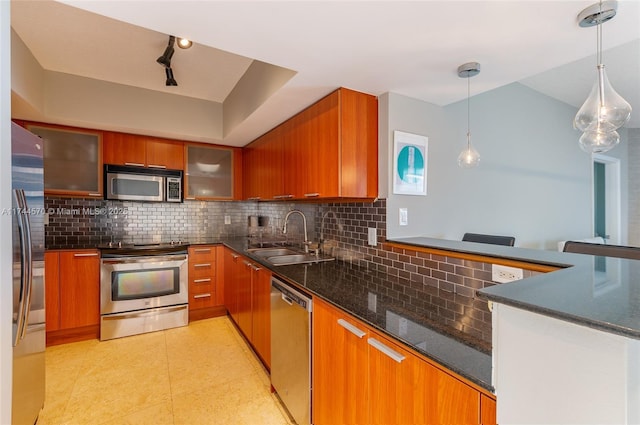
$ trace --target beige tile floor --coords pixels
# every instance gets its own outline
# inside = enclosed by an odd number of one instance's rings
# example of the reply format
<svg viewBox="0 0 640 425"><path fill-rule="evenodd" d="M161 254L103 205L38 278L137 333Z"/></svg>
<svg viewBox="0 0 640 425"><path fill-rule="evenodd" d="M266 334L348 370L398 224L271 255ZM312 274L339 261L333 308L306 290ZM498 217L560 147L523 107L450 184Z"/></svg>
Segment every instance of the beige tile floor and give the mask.
<svg viewBox="0 0 640 425"><path fill-rule="evenodd" d="M259 424L292 424L276 396L271 394L269 379L263 367L226 317L192 322L189 326L102 342L93 340L50 347L46 349L46 400L37 425L131 424L140 425Z"/></svg>

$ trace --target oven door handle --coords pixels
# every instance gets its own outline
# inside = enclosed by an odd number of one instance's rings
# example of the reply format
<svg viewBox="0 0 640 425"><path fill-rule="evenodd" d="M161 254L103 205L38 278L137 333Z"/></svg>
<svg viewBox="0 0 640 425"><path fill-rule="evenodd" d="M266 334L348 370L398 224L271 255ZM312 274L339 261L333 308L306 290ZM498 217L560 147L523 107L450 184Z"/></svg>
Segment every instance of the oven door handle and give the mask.
<svg viewBox="0 0 640 425"><path fill-rule="evenodd" d="M156 256L134 257L124 257L109 259L102 259L102 264L120 264L143 263L153 262L170 261L187 261L187 255L158 255Z"/></svg>
<svg viewBox="0 0 640 425"><path fill-rule="evenodd" d="M147 310L131 312L132 313L117 313L110 315L103 315L101 320L118 320L143 316L154 315L166 313L187 309L189 307L186 305L178 305L180 306L169 307L155 308Z"/></svg>

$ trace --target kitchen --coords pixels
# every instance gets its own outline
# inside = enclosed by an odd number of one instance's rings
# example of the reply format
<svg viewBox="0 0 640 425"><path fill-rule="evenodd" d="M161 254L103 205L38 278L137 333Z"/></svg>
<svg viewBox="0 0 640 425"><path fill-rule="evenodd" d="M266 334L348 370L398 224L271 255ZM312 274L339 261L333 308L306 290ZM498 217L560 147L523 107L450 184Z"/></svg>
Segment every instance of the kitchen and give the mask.
<svg viewBox="0 0 640 425"><path fill-rule="evenodd" d="M381 119L381 125L388 125L390 130L399 128L420 134L427 134L430 138L430 155L437 155L438 144L433 142L439 139L446 139L453 134L439 134L438 131L444 133L444 130L438 130L438 126L431 122L424 123L419 125L415 123L402 123L401 119L407 119L407 115L401 112L403 108L411 106L419 105L412 110L424 111L424 113L418 114L425 117L429 117L430 120L436 121L442 118L446 119L446 116L437 108L427 104L421 104L403 96L392 93L388 94L384 94L380 96L380 104L388 106L382 106L382 111L387 111L389 116L387 120ZM385 217L380 219L380 226L376 223L375 227L379 230L378 237L383 241L388 230L385 226L391 226L394 232L394 237L400 237L411 236L419 234L425 234L418 228L420 219L416 219L432 209L428 210L421 210L419 205L415 207L412 205L409 206L409 225L405 228L401 228L396 225L398 221L396 216L399 202L405 202L405 197L400 197L389 194L386 207L384 206L372 205L371 208L384 208L389 214L388 221L385 213ZM213 214L217 215L221 213L221 216L230 215L231 227L238 226L238 229L235 234L241 235L248 215L253 215L258 213L262 214L262 204L260 204L259 210L252 209L250 208L255 208L255 204L250 202L232 205L215 205L208 214ZM434 174L437 168L432 168L429 172L430 176L429 189L429 196L425 199L429 201L437 195L437 188L432 187L432 182L438 181L435 179L440 179L440 173ZM272 207L275 210L273 214L263 214L266 215L270 215L274 217L283 217L284 213L292 206L284 204L278 204ZM159 229L163 232L168 229L170 233L175 227L170 225L172 221L168 220L164 223L160 224L150 224L150 225L154 231ZM164 212L155 211L150 207L141 207L139 218L152 214L163 214ZM391 135L385 135L388 131L382 130L380 139L383 144L390 146L390 139ZM175 234L168 233L163 235L165 240L177 239L183 235L177 230ZM449 234L439 235L446 239L455 239L454 235L457 233L457 229L449 229ZM585 232L581 234L568 234L565 238L583 237ZM282 113L287 115L282 118L286 118L295 114L296 111L286 111ZM247 210L236 213L233 209L234 207L247 208ZM572 152L573 158L579 158L580 150ZM482 76L482 73L481 76L473 80L472 86L477 83L481 84L479 80ZM384 185L380 185L381 196L386 189L386 184ZM454 107L459 109L463 107L465 103L461 102ZM456 79L452 80L452 84L459 85L461 81ZM464 220L460 220L458 216L459 225L460 227L464 226ZM351 205L350 208L363 208L363 206L357 205ZM82 206L70 205L71 209L81 208ZM577 32L576 37L582 38L583 33ZM120 226L124 226L125 222L119 222ZM197 233L197 229L193 229L193 233ZM194 240L190 235L188 240ZM315 216L317 221L318 214L316 212ZM297 106L287 106L290 108L294 108ZM451 136L451 139L459 140L456 138ZM479 113L473 110L472 114ZM456 208L449 211L458 211ZM561 234L556 232L555 237ZM317 236L311 239L317 240ZM456 146L453 150L460 148ZM460 94L462 95L464 91L463 89ZM307 207L313 210L314 207ZM176 56L176 62L178 62L178 58ZM317 229L317 224L313 227ZM425 233L429 235L434 233ZM536 242L539 243L547 243L545 242ZM573 134L571 138L575 138ZM484 157L490 161L488 157ZM192 203L188 202L184 205ZM295 207L299 207L297 203ZM220 225L224 230L224 226ZM140 233L144 233L143 229ZM121 218L116 219L121 221ZM470 226L474 223L472 222L469 226ZM463 119L459 122L462 123ZM324 208L322 206L318 208ZM357 252L359 250L353 250ZM151 232L147 234L152 234ZM386 150L381 151L385 152Z"/></svg>

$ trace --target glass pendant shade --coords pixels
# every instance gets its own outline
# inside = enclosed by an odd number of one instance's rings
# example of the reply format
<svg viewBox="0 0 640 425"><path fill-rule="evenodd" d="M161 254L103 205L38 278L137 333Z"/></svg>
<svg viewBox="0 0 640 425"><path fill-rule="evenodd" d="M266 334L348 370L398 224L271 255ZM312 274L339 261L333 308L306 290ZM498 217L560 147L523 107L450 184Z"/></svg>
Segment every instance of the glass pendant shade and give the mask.
<svg viewBox="0 0 640 425"><path fill-rule="evenodd" d="M621 127L629 120L632 108L613 88L608 80L603 64L597 65L598 77L587 99L579 110L574 120L574 127L579 130L585 132L596 132L600 133L614 131Z"/></svg>
<svg viewBox="0 0 640 425"><path fill-rule="evenodd" d="M578 141L582 150L588 153L603 153L615 147L620 141L620 137L617 131L600 131L597 130L593 131L585 131Z"/></svg>
<svg viewBox="0 0 640 425"><path fill-rule="evenodd" d="M462 168L472 168L478 165L480 160L480 154L475 150L471 144L470 135L471 134L467 133L467 147L462 151L458 157L458 165Z"/></svg>

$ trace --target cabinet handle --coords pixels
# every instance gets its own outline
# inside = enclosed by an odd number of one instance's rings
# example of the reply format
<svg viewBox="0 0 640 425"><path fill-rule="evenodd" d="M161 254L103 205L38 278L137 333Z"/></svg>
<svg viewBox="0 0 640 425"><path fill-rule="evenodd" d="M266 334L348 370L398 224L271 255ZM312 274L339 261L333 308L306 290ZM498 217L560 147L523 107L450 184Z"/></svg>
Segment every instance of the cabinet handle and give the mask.
<svg viewBox="0 0 640 425"><path fill-rule="evenodd" d="M234 254L230 254L232 258L234 261L238 259L239 257L239 255Z"/></svg>
<svg viewBox="0 0 640 425"><path fill-rule="evenodd" d="M363 338L366 334L366 333L350 323L343 319L338 319L337 323L344 328L355 335L359 338Z"/></svg>
<svg viewBox="0 0 640 425"><path fill-rule="evenodd" d="M88 196L97 197L102 197L102 194L98 193L88 193Z"/></svg>
<svg viewBox="0 0 640 425"><path fill-rule="evenodd" d="M276 195L275 194L274 199L285 199L292 198L295 196L291 194L287 194L285 195Z"/></svg>
<svg viewBox="0 0 640 425"><path fill-rule="evenodd" d="M144 164L140 163L126 162L125 161L125 165L130 166L144 167Z"/></svg>
<svg viewBox="0 0 640 425"><path fill-rule="evenodd" d="M377 340L373 338L368 338L368 344L372 346L381 352L397 362L401 363L406 357Z"/></svg>
<svg viewBox="0 0 640 425"><path fill-rule="evenodd" d="M196 198L194 197L185 197L185 200L196 200Z"/></svg>
<svg viewBox="0 0 640 425"><path fill-rule="evenodd" d="M203 263L201 264L194 264L194 267L211 267L211 263Z"/></svg>
<svg viewBox="0 0 640 425"><path fill-rule="evenodd" d="M197 248L199 249L194 249L194 252L206 252L210 253L211 252L211 248Z"/></svg>
<svg viewBox="0 0 640 425"><path fill-rule="evenodd" d="M261 268L253 264L250 265L250 267L254 270L252 271L256 271L256 272L261 270Z"/></svg>
<svg viewBox="0 0 640 425"><path fill-rule="evenodd" d="M74 253L74 257L97 257L98 255L98 253Z"/></svg>
<svg viewBox="0 0 640 425"><path fill-rule="evenodd" d="M209 282L211 281L211 278L204 278L200 279L196 279L192 282L196 283L200 283Z"/></svg>
<svg viewBox="0 0 640 425"><path fill-rule="evenodd" d="M148 167L150 168L165 169L168 167L164 165L153 164L149 164Z"/></svg>
<svg viewBox="0 0 640 425"><path fill-rule="evenodd" d="M206 293L204 294L194 295L193 298L196 299L207 298L211 297L211 295L210 293Z"/></svg>
<svg viewBox="0 0 640 425"><path fill-rule="evenodd" d="M306 197L318 197L321 195L318 193L307 193L303 195Z"/></svg>
<svg viewBox="0 0 640 425"><path fill-rule="evenodd" d="M247 199L247 200L252 201L257 201L261 199L260 197L250 197L248 198Z"/></svg>

